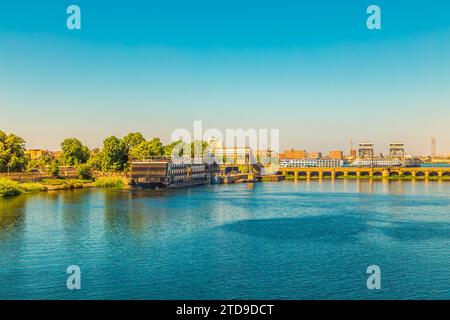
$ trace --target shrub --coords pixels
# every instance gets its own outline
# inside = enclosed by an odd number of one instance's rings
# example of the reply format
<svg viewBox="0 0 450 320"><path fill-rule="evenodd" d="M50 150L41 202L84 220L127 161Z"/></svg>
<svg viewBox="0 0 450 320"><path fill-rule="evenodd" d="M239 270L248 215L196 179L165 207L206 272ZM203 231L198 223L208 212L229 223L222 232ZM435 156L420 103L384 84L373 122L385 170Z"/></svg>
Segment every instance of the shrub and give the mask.
<svg viewBox="0 0 450 320"><path fill-rule="evenodd" d="M50 163L47 168L47 173L55 177L57 177L59 174L59 165L57 161L54 161Z"/></svg>
<svg viewBox="0 0 450 320"><path fill-rule="evenodd" d="M78 178L85 180L89 180L92 179L91 168L86 164L79 164L77 168Z"/></svg>
<svg viewBox="0 0 450 320"><path fill-rule="evenodd" d="M115 188L119 189L124 187L124 183L122 179L121 178L113 177L103 177L96 179L95 184L96 187L109 188Z"/></svg>
<svg viewBox="0 0 450 320"><path fill-rule="evenodd" d="M22 193L22 191L18 183L14 181L6 179L0 179L0 197L6 197L18 195Z"/></svg>

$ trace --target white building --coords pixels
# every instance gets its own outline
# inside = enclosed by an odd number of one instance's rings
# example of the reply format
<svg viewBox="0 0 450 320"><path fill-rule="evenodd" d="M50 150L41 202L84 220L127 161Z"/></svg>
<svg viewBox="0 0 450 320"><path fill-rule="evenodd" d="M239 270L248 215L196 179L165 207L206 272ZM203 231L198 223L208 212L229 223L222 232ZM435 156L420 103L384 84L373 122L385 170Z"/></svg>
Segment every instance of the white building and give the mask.
<svg viewBox="0 0 450 320"><path fill-rule="evenodd" d="M410 167L419 166L421 162L417 159L411 158L402 159L398 158L379 158L377 159L356 159L353 163L352 161L351 166L366 167L396 167L394 166Z"/></svg>
<svg viewBox="0 0 450 320"><path fill-rule="evenodd" d="M307 158L303 159L280 159L280 166L283 167L338 167L342 167L346 165L347 161L343 159L324 159L314 158L312 159Z"/></svg>

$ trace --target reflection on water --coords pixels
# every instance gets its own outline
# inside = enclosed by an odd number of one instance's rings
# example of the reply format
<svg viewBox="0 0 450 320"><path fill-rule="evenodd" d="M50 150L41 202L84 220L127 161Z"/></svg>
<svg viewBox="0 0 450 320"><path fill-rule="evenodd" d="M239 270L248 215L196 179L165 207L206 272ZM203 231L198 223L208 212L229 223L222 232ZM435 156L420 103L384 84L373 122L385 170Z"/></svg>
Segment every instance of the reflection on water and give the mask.
<svg viewBox="0 0 450 320"><path fill-rule="evenodd" d="M13 197L15 198L4 199L0 199L0 239L7 239L13 237L21 237L23 234L23 228L25 216L25 206L27 202L24 197Z"/></svg>
<svg viewBox="0 0 450 320"><path fill-rule="evenodd" d="M95 298L166 299L245 298L249 299L308 298L450 298L449 250L450 240L450 183L421 181L359 180L314 180L292 182L204 186L176 190L156 191L81 190L33 194L0 200L0 298ZM365 265L379 264L383 272L383 291L375 293L365 290ZM83 290L76 292L66 290L66 267L72 264L80 265L83 276Z"/></svg>

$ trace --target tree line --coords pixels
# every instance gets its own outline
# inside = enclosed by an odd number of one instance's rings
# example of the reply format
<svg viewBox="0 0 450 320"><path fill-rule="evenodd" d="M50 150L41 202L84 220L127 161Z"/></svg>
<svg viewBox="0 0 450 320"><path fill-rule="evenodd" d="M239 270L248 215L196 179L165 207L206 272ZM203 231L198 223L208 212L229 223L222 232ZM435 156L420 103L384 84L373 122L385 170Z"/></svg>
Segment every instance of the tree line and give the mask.
<svg viewBox="0 0 450 320"><path fill-rule="evenodd" d="M60 166L70 166L77 167L80 177L88 177L92 170L103 171L125 171L129 170L132 161L149 158L155 156L170 156L175 147L180 150L180 155L185 150L190 150L192 155L196 147L201 147L203 151L207 147L207 143L200 141L193 142L189 145L181 141L174 142L164 145L159 138L154 138L150 140L146 140L140 132L132 132L121 138L114 136L106 138L103 142L102 148L91 150L76 138L68 138L63 140L61 144L61 149L62 153L60 157L56 158L50 155L44 155L36 159L30 159L26 156L25 149L25 140L17 135L4 133L0 130L0 172L18 172L44 170L53 175L58 176Z"/></svg>

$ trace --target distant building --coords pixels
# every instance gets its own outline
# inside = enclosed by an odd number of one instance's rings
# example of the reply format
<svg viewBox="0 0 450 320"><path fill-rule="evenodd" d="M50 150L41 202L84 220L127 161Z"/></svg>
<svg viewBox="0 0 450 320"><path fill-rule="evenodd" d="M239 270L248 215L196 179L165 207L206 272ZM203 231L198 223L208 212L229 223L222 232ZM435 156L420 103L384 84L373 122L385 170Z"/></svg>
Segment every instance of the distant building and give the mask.
<svg viewBox="0 0 450 320"><path fill-rule="evenodd" d="M422 163L421 162L420 167L429 168L429 167L434 168L449 168L450 166L450 162L444 162L434 163L429 162L431 163Z"/></svg>
<svg viewBox="0 0 450 320"><path fill-rule="evenodd" d="M269 165L278 164L278 154L274 151L269 148L265 149L259 150L257 150L255 156L257 160L258 164L261 164L265 166Z"/></svg>
<svg viewBox="0 0 450 320"><path fill-rule="evenodd" d="M318 159L322 158L322 153L320 152L309 152L307 157L311 159Z"/></svg>
<svg viewBox="0 0 450 320"><path fill-rule="evenodd" d="M405 147L404 143L389 143L389 154L386 158L381 154L378 156L374 156L374 148L372 143L360 143L358 147L358 157L351 162L351 166L368 167L380 167L403 166L417 166L421 163L417 159L413 159L410 157L406 157L405 152Z"/></svg>
<svg viewBox="0 0 450 320"><path fill-rule="evenodd" d="M419 166L423 162L418 159L414 158L403 159L397 158L377 158L375 159L357 159L351 163L351 166L366 167L394 167L398 166L405 167L414 167Z"/></svg>
<svg viewBox="0 0 450 320"><path fill-rule="evenodd" d="M373 143L359 143L358 148L358 158L362 158L363 159L365 158L372 159L374 155L374 147Z"/></svg>
<svg viewBox="0 0 450 320"><path fill-rule="evenodd" d="M404 143L390 143L389 146L389 156L392 158L404 158L405 156L405 147Z"/></svg>
<svg viewBox="0 0 450 320"><path fill-rule="evenodd" d="M284 152L279 154L279 158L282 159L305 159L307 156L307 154L305 150L298 150L290 149L292 150L284 151Z"/></svg>
<svg viewBox="0 0 450 320"><path fill-rule="evenodd" d="M255 156L251 148L247 147L224 147L221 141L214 138L210 138L208 142L209 150L211 157L215 158L217 163L223 163L235 165L248 164L255 164L256 162Z"/></svg>
<svg viewBox="0 0 450 320"><path fill-rule="evenodd" d="M54 159L58 159L62 157L63 153L63 151L54 151L50 152L50 154Z"/></svg>
<svg viewBox="0 0 450 320"><path fill-rule="evenodd" d="M243 165L254 164L256 163L256 160L252 151L251 148L247 147L235 147L233 148L222 148L223 152L222 154L225 158L225 163L234 165L239 164Z"/></svg>
<svg viewBox="0 0 450 320"><path fill-rule="evenodd" d="M214 137L213 137L208 140L208 145L209 149L213 152L220 149L223 149L223 146L222 141L219 140Z"/></svg>
<svg viewBox="0 0 450 320"><path fill-rule="evenodd" d="M363 158L359 158L357 159L351 163L352 166L365 167L385 167L398 166L402 166L404 162L400 159L390 159L386 158L374 159Z"/></svg>
<svg viewBox="0 0 450 320"><path fill-rule="evenodd" d="M336 167L342 167L346 165L347 161L343 159L321 159L317 158L311 159L312 158L308 158L306 159L280 159L280 166L283 167L331 167L329 168Z"/></svg>
<svg viewBox="0 0 450 320"><path fill-rule="evenodd" d="M343 151L335 150L333 150L329 152L328 158L331 159L342 159L344 158Z"/></svg>
<svg viewBox="0 0 450 320"><path fill-rule="evenodd" d="M50 154L51 153L47 150L35 149L30 149L25 151L25 155L27 156L29 160L33 160L41 158L43 156L49 156Z"/></svg>

